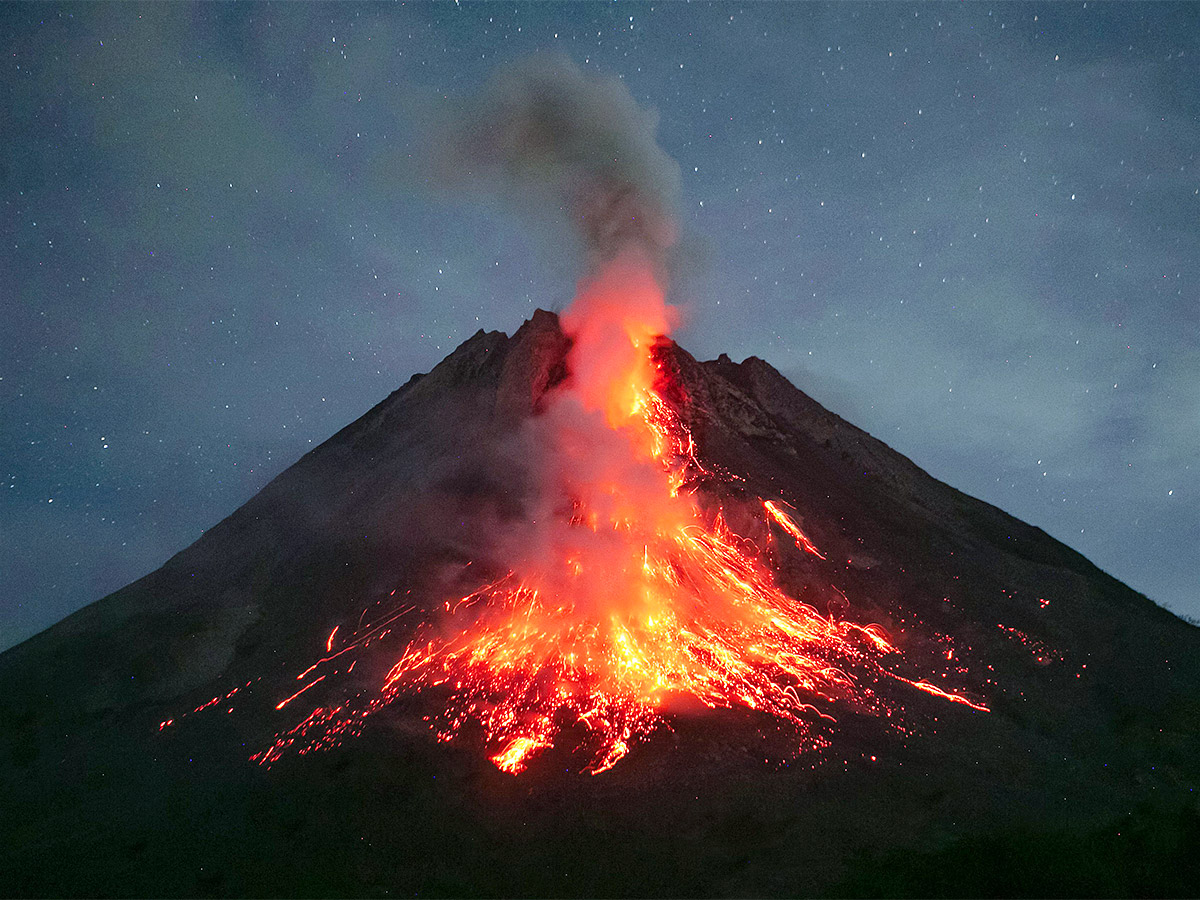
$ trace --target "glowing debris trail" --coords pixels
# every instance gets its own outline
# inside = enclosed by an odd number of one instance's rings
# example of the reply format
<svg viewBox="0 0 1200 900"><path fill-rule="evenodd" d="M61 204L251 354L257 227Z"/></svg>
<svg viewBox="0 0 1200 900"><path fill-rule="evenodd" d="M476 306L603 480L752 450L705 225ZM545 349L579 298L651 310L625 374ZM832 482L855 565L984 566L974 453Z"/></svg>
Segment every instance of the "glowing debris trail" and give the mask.
<svg viewBox="0 0 1200 900"><path fill-rule="evenodd" d="M328 676L322 675L276 705L274 709L279 710L320 682Z"/></svg>
<svg viewBox="0 0 1200 900"><path fill-rule="evenodd" d="M924 680L912 680L893 674L894 678L925 692L953 702L963 704L979 711L987 712L991 710L986 705L973 701L966 697L945 690Z"/></svg>
<svg viewBox="0 0 1200 900"><path fill-rule="evenodd" d="M791 519L779 507L774 501L764 501L763 506L773 520L778 524L789 534L793 537L799 547L823 560L827 559Z"/></svg>

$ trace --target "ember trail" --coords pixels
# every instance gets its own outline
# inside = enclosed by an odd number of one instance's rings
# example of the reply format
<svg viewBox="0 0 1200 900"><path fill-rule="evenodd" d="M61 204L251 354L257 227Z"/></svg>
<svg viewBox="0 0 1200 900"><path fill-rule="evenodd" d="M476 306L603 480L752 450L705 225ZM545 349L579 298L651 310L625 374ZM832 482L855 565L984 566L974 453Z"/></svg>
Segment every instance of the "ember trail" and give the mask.
<svg viewBox="0 0 1200 900"><path fill-rule="evenodd" d="M444 621L418 624L376 695L366 701L319 707L253 759L268 765L291 747L303 753L359 732L366 717L404 695L428 692L444 699L444 711L428 717L440 741L451 741L467 730L481 731L487 755L502 771L517 774L539 753L555 744L566 726L583 728L591 757L584 770L596 774L611 767L668 718L673 701L686 697L712 708L745 708L769 715L795 728L797 750L829 743L818 721L834 722L841 711L889 717L899 704L883 687L898 682L984 711L987 707L924 681L906 678L887 670L899 654L881 627L827 617L781 590L758 548L730 528L721 512L705 514L694 485L714 475L704 468L687 427L664 397L665 375L654 362L653 343L667 331L672 316L649 266L635 253L624 253L585 283L562 325L573 341L568 357L570 376L555 392L543 414L529 420L523 438L538 443L548 468L524 526L509 540L511 567L502 577L444 605ZM283 702L290 702L372 642L379 642L389 629L379 626L349 636L335 653L337 630L324 642L329 654L299 676L306 684ZM769 532L822 562L826 558L779 502L760 500L760 513Z"/></svg>

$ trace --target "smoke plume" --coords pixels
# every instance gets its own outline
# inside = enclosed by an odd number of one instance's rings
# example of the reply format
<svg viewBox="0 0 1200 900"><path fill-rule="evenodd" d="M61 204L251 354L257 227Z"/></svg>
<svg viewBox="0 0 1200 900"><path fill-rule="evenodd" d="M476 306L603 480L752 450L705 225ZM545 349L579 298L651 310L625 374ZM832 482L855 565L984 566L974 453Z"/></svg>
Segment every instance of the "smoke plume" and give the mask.
<svg viewBox="0 0 1200 900"><path fill-rule="evenodd" d="M566 361L568 377L545 398L540 414L524 422L498 452L520 488L520 514L501 528L474 528L487 547L477 548L501 567L511 567L550 595L569 597L579 616L599 615L639 595L642 544L628 536L674 529L695 515L691 502L673 496L661 463L653 457L638 409L655 378L649 351L655 339L671 330L677 316L664 299L670 252L677 239L673 210L679 190L679 167L656 142L657 114L637 103L621 80L587 74L563 55L532 57L496 72L479 96L458 108L455 123L445 126L436 147L444 179L464 187L501 187L502 196L534 216L566 215L586 256L575 296L559 321L572 343ZM580 510L594 518L589 528L581 525Z"/></svg>
<svg viewBox="0 0 1200 900"><path fill-rule="evenodd" d="M591 275L619 255L630 252L642 257L660 279L665 277L668 253L677 238L672 212L680 184L679 167L656 142L657 113L638 105L621 80L585 74L565 55L544 55L527 59L497 72L479 97L464 106L439 149L444 175L454 183L483 178L498 179L519 202L566 212L586 253Z"/></svg>

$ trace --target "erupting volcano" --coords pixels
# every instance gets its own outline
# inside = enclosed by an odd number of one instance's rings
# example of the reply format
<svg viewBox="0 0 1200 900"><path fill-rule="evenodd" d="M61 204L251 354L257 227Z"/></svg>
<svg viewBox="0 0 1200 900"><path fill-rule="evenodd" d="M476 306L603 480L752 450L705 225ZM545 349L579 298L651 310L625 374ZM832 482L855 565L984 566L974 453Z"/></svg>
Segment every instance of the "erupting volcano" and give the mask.
<svg viewBox="0 0 1200 900"><path fill-rule="evenodd" d="M559 374L514 433L504 437L509 458L525 469L519 513L500 521L467 562L490 575L461 594L432 602L408 595L359 623L339 623L328 637L325 655L299 673L300 686L277 704L316 702L310 713L253 758L270 765L291 747L305 753L361 731L363 720L402 695L436 693L445 708L428 715L442 741L453 739L468 726L479 729L488 756L503 772L519 773L567 727L582 727L592 774L609 769L681 705L754 710L791 726L796 750L828 744L827 728L844 711L890 719L901 703L890 688L898 682L980 710L988 707L947 685L899 674L899 653L885 629L830 607L825 613L781 589L769 558L773 542L785 538L813 560L803 585L815 596L840 592L835 568L793 519L786 496L717 496L742 474L705 465L683 414L691 399L660 358L677 315L664 298L676 228L670 212L678 171L653 140L653 121L620 86L589 78L561 60L547 68L531 64L500 74L482 108L463 114L467 124L448 144L461 167L498 165L513 179L561 200L574 211L587 270L560 324L568 342ZM331 676L349 672L371 645L373 658L392 649L404 642L376 691L339 694ZM398 621L413 605L440 613L420 622Z"/></svg>
<svg viewBox="0 0 1200 900"><path fill-rule="evenodd" d="M0 882L14 895L564 896L1195 894L1199 720L1200 635L1044 533L944 484L807 396L762 359L698 361L671 339L677 169L653 140L654 120L622 88L558 61L508 69L438 142L440 177L471 189L491 177L527 202L548 201L572 220L583 274L562 316L539 310L512 335L481 331L302 458L165 566L0 656L0 774L6 784Z"/></svg>
<svg viewBox="0 0 1200 900"><path fill-rule="evenodd" d="M404 648L374 695L328 699L253 758L269 765L288 749L326 748L361 730L364 718L406 693L432 691L444 698L445 710L430 717L441 741L454 739L466 725L479 726L491 760L504 772L520 773L535 754L554 744L565 723L583 725L592 757L585 770L595 774L609 769L664 720L665 710L679 701L760 711L792 726L797 750L829 743L814 721L835 722L841 710L890 718L901 703L888 688L889 679L986 712L987 706L953 690L894 672L898 651L881 627L821 612L780 590L762 547L728 526L722 508L706 509L700 497L706 485L739 477L715 472L698 459L695 440L667 396L682 396L654 354L673 316L647 260L627 250L582 283L579 296L562 319L569 341L565 379L546 395L543 409L517 435L543 467L524 512L498 537L500 576L443 604L440 617L408 629L394 620L405 604L384 612L384 623L334 630L326 642L326 654L297 676L305 685L277 705L280 709L330 675L349 670L371 643L384 654L404 635ZM817 560L827 560L778 501L755 498L760 536L773 537L771 526Z"/></svg>

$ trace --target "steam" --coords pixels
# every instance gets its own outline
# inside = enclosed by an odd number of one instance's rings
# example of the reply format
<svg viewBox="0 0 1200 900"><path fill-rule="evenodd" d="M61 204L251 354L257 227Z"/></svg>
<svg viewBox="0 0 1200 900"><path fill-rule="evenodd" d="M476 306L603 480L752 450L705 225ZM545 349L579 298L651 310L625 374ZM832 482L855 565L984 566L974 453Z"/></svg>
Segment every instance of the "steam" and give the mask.
<svg viewBox="0 0 1200 900"><path fill-rule="evenodd" d="M566 212L587 255L589 275L597 273L607 263L626 253L642 259L660 280L665 278L669 252L678 237L672 211L680 186L679 167L656 142L657 113L638 105L621 80L587 75L567 57L555 54L532 57L498 71L478 98L465 106L441 146L442 171L449 180L461 182L481 177L498 178L518 203Z"/></svg>

